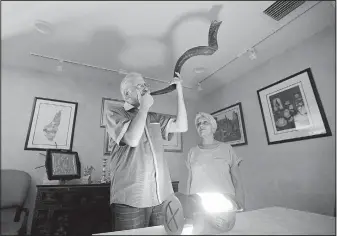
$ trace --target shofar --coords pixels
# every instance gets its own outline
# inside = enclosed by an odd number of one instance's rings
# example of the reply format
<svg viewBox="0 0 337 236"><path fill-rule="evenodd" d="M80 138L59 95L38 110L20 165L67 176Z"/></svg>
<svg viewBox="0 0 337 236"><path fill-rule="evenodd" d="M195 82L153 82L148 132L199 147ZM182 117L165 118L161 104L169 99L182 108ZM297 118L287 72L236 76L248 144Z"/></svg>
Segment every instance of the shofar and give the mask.
<svg viewBox="0 0 337 236"><path fill-rule="evenodd" d="M176 77L176 73L180 73L180 71L183 65L189 58L200 55L211 55L215 53L218 49L217 36L218 30L222 22L219 22L215 20L211 23L208 36L208 46L200 46L194 47L186 51L178 60L175 66L173 76ZM152 95L158 95L165 94L171 92L176 89L176 86L177 85L173 84L163 89L155 91L150 93Z"/></svg>

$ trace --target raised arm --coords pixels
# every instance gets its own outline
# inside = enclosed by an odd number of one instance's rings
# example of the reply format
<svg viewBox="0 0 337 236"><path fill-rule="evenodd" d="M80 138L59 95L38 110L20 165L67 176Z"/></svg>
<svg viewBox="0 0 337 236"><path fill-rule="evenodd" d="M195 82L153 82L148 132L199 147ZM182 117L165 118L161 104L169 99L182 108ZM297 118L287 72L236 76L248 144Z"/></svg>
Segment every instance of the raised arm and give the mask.
<svg viewBox="0 0 337 236"><path fill-rule="evenodd" d="M192 153L191 149L188 154L188 156L186 162L186 166L188 170L187 186L187 191L186 191L189 196L190 192L190 191L192 179L192 173L190 159L192 158L190 158Z"/></svg>
<svg viewBox="0 0 337 236"><path fill-rule="evenodd" d="M147 114L149 109L153 103L153 99L151 95L146 94L140 98L140 105L139 110L137 114L134 119L130 120L122 109L118 109L114 110L108 112L106 116L107 126L107 130L109 134L117 144L117 145L122 146L126 144L132 147L136 147L138 144L142 136L146 122Z"/></svg>
<svg viewBox="0 0 337 236"><path fill-rule="evenodd" d="M136 147L138 144L142 136L146 122L147 115L149 110L153 103L153 100L152 96L148 93L147 93L139 98L140 102L139 110L137 114L133 120L131 122L127 130L124 135L123 139L122 140L128 145L132 147Z"/></svg>
<svg viewBox="0 0 337 236"><path fill-rule="evenodd" d="M186 132L188 129L188 125L187 114L184 100L182 84L180 83L182 82L179 74L176 75L179 76L174 78L172 84L176 84L177 96L177 119L170 124L168 131L169 133L182 132Z"/></svg>

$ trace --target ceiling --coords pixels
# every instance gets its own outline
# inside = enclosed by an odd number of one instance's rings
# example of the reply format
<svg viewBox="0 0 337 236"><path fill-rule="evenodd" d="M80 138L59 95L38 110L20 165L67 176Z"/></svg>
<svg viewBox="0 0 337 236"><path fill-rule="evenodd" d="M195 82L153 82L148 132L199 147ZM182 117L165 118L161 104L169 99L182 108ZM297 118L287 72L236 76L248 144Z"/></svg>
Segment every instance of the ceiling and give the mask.
<svg viewBox="0 0 337 236"><path fill-rule="evenodd" d="M208 44L208 30L212 20L222 21L218 34L218 51L210 56L198 56L190 58L183 66L181 72L185 86L195 89L198 82L202 80L203 93L210 92L219 87L257 67L275 56L335 23L335 10L330 1L307 1L280 21L276 21L262 13L275 1L256 1L154 2L78 1L33 1L29 2L1 1L2 65L32 69L49 73L57 73L58 62L29 55L33 53L115 70L136 71L147 77L168 81L172 79L174 66L179 57L189 48ZM64 63L62 73L71 73L76 76L85 76L89 78L106 77L119 84L122 76L112 76L112 72L103 72L99 70L71 64ZM33 27L37 19L50 23L51 34L41 34ZM272 35L256 46L257 59L250 60L246 51L268 36ZM195 73L194 68L204 67L204 72ZM154 87L164 88L167 84L157 83Z"/></svg>

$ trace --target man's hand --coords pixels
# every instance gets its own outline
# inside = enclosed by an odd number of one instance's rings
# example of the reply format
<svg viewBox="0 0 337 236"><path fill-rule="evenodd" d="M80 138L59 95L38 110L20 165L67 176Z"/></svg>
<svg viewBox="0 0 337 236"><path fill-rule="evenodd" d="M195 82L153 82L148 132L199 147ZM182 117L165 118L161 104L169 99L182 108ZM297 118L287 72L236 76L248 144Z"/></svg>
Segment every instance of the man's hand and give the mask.
<svg viewBox="0 0 337 236"><path fill-rule="evenodd" d="M176 76L177 77L174 77L171 83L172 84L176 84L176 88L178 92L182 92L183 88L182 85L182 81L181 77L179 73L175 72Z"/></svg>
<svg viewBox="0 0 337 236"><path fill-rule="evenodd" d="M154 101L152 96L151 96L149 92L146 92L142 97L139 91L137 91L139 103L140 103L140 107L138 107L142 110L149 110L151 106L152 106Z"/></svg>

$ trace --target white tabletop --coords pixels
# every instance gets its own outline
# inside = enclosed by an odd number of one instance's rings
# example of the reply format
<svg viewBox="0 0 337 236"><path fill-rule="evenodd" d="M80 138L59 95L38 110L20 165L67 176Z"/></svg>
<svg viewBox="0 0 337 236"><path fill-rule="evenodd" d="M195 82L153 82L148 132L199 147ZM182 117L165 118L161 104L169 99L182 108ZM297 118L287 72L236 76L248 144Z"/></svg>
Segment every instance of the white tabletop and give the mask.
<svg viewBox="0 0 337 236"><path fill-rule="evenodd" d="M223 234L224 235L238 234L242 235L253 234L265 234L269 235L278 234L292 234L331 235L335 235L336 221L334 217L301 211L278 207L271 207L257 210L238 213L235 226L231 231ZM152 227L130 230L110 232L99 234L93 234L96 235L167 235L163 226ZM182 234L187 235L192 234L192 226L186 224Z"/></svg>

